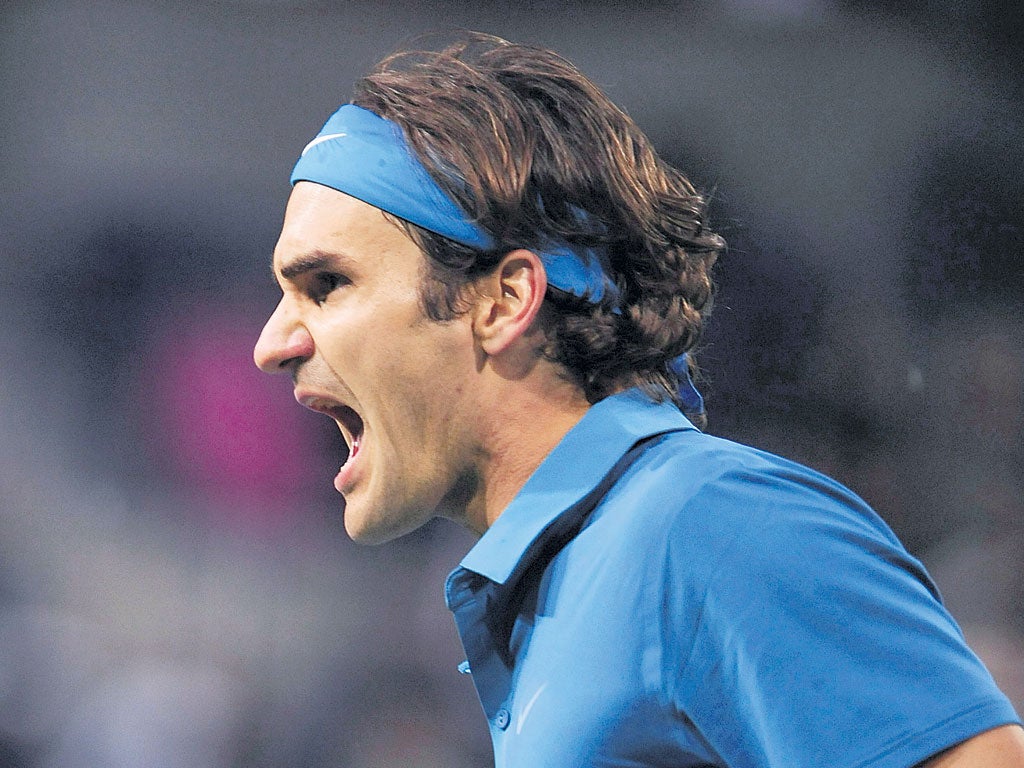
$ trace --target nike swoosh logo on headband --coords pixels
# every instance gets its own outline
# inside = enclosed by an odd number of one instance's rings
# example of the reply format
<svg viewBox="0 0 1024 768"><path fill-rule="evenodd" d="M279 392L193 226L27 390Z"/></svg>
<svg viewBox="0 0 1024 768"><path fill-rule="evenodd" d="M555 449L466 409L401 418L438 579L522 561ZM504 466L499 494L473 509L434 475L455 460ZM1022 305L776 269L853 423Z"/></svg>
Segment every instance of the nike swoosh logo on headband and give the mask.
<svg viewBox="0 0 1024 768"><path fill-rule="evenodd" d="M311 148L323 142L337 138L346 136L346 133L342 132L343 133L336 133L319 136L308 143L302 151L300 157L305 155Z"/></svg>

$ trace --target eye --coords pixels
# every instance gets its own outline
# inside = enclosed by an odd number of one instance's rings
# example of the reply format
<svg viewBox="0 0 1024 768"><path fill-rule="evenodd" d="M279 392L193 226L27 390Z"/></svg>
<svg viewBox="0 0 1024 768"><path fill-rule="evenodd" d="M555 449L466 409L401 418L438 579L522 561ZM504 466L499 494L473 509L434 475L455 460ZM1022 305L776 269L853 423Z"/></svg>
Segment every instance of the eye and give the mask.
<svg viewBox="0 0 1024 768"><path fill-rule="evenodd" d="M323 304L326 300L328 296L338 288L352 283L346 276L338 273L328 272L320 272L314 276L310 290L310 296L317 305Z"/></svg>

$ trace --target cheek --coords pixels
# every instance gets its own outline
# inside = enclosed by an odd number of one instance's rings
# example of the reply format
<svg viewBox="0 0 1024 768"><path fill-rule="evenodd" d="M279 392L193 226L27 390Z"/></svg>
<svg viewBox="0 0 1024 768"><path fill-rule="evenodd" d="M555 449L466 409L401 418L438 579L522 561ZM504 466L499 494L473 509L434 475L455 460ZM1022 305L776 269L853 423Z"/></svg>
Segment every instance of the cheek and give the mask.
<svg viewBox="0 0 1024 768"><path fill-rule="evenodd" d="M318 356L326 362L340 379L347 380L365 368L372 362L369 358L383 346L384 335L368 323L349 318L336 318L315 324L310 324Z"/></svg>

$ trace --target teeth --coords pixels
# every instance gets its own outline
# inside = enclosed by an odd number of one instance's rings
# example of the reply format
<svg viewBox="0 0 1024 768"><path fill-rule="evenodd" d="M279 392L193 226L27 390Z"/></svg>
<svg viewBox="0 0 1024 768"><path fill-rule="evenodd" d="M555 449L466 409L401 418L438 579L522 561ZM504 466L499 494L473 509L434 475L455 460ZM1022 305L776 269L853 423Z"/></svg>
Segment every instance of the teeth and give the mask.
<svg viewBox="0 0 1024 768"><path fill-rule="evenodd" d="M345 406L339 406L331 410L331 415L335 420L349 448L350 453L354 454L358 447L362 428L362 421L356 412L352 409Z"/></svg>

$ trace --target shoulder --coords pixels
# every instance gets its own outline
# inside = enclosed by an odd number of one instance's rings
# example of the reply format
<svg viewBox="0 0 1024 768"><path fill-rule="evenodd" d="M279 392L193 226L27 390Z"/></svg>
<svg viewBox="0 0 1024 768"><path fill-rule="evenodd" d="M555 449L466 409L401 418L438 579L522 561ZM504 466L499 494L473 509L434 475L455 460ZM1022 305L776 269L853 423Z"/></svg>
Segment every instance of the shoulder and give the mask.
<svg viewBox="0 0 1024 768"><path fill-rule="evenodd" d="M634 554L643 551L644 584L652 585L656 608L646 618L664 647L659 680L670 698L727 755L770 755L769 763L782 765L837 764L842 754L855 764L912 764L977 730L1004 722L1011 712L983 667L970 652L926 572L877 515L849 489L822 474L768 453L703 435L682 432L652 444L605 500ZM819 727L824 714L830 728Z"/></svg>
<svg viewBox="0 0 1024 768"><path fill-rule="evenodd" d="M711 570L727 559L741 557L747 568L762 560L767 568L775 567L798 549L846 545L875 552L883 550L904 556L902 545L881 518L855 493L837 481L799 463L738 443L689 430L657 437L606 496L598 513L612 517L623 527L623 536L633 529L654 547L663 547L668 562L678 559L689 572L701 566Z"/></svg>

